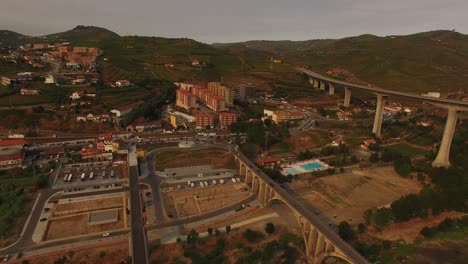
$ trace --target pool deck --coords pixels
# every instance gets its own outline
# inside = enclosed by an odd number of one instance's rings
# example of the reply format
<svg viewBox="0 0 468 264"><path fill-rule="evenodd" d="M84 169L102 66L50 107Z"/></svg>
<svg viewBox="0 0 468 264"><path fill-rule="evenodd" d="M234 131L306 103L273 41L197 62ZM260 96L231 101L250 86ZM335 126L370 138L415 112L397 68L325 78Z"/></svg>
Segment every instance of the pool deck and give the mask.
<svg viewBox="0 0 468 264"><path fill-rule="evenodd" d="M316 171L326 170L330 167L329 165L323 162L318 159L310 159L312 160L307 160L299 162L289 165L283 166L282 174L286 176L287 175L289 174L294 175L298 175ZM307 170L301 166L307 165L308 164L319 164L321 168L316 168ZM291 168L293 171L293 173L290 172Z"/></svg>

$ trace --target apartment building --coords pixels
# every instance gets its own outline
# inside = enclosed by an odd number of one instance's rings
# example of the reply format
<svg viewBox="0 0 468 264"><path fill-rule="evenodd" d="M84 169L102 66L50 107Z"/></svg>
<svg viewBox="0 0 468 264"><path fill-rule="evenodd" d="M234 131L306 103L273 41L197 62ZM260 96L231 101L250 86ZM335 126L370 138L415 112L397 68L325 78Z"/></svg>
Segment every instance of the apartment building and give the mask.
<svg viewBox="0 0 468 264"><path fill-rule="evenodd" d="M196 96L191 93L189 91L182 89L178 89L176 92L176 105L179 107L189 110L198 107L196 100Z"/></svg>
<svg viewBox="0 0 468 264"><path fill-rule="evenodd" d="M216 111L223 111L226 109L225 106L225 102L223 98L219 96L215 96L210 94L210 95L207 96L207 100L206 102L208 107L213 110Z"/></svg>
<svg viewBox="0 0 468 264"><path fill-rule="evenodd" d="M208 90L213 94L222 97L225 101L225 102L229 104L233 104L235 95L235 91L229 87L228 87L224 85L219 82L211 82L209 83L208 84Z"/></svg>
<svg viewBox="0 0 468 264"><path fill-rule="evenodd" d="M234 123L238 121L239 116L237 113L227 112L220 112L219 115L219 124L220 128L225 128L229 127L232 123Z"/></svg>
<svg viewBox="0 0 468 264"><path fill-rule="evenodd" d="M255 87L243 84L237 87L235 93L235 98L240 101L246 101L247 98L256 96L255 95Z"/></svg>
<svg viewBox="0 0 468 264"><path fill-rule="evenodd" d="M214 126L214 116L213 114L201 113L195 115L196 121L196 129L203 129L208 128L206 127L213 128Z"/></svg>

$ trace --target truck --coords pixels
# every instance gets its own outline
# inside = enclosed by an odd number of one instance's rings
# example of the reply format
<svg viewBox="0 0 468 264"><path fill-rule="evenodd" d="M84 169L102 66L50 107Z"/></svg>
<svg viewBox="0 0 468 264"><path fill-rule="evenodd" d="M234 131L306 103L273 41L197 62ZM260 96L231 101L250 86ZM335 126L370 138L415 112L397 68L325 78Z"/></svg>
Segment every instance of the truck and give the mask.
<svg viewBox="0 0 468 264"><path fill-rule="evenodd" d="M114 178L114 171L113 169L110 173L110 177L113 178Z"/></svg>
<svg viewBox="0 0 468 264"><path fill-rule="evenodd" d="M82 182L83 181L85 180L85 173L82 173L80 178Z"/></svg>
<svg viewBox="0 0 468 264"><path fill-rule="evenodd" d="M89 179L91 179L91 181L94 177L94 172L90 172Z"/></svg>
<svg viewBox="0 0 468 264"><path fill-rule="evenodd" d="M236 179L235 178L231 178L231 181L234 183L236 183Z"/></svg>
<svg viewBox="0 0 468 264"><path fill-rule="evenodd" d="M200 187L204 187L204 186L203 182L199 182Z"/></svg>
<svg viewBox="0 0 468 264"><path fill-rule="evenodd" d="M219 182L220 184L224 184L224 180L222 179L220 179Z"/></svg>
<svg viewBox="0 0 468 264"><path fill-rule="evenodd" d="M217 184L216 180L212 180L212 184L215 185Z"/></svg>
<svg viewBox="0 0 468 264"><path fill-rule="evenodd" d="M204 186L207 187L208 186L208 182L206 181L204 181Z"/></svg>

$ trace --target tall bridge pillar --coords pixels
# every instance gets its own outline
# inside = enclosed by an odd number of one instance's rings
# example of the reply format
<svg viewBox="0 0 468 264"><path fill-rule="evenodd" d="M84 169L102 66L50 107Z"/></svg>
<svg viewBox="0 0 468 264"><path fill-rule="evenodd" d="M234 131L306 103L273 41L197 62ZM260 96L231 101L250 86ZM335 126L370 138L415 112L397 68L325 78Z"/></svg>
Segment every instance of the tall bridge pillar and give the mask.
<svg viewBox="0 0 468 264"><path fill-rule="evenodd" d="M386 102L386 97L382 95L378 94L377 95L377 102L375 116L373 128L372 132L374 133L376 137L380 137L381 135L381 130L383 118L385 102Z"/></svg>
<svg viewBox="0 0 468 264"><path fill-rule="evenodd" d="M349 107L350 105L351 93L351 89L347 87L345 87L345 91L344 104L345 107Z"/></svg>
<svg viewBox="0 0 468 264"><path fill-rule="evenodd" d="M321 90L325 90L325 82L321 81L320 82L320 87L319 85L320 89Z"/></svg>
<svg viewBox="0 0 468 264"><path fill-rule="evenodd" d="M436 157L432 164L433 167L450 167L450 162L449 157L451 145L457 122L458 116L458 112L456 108L448 107L448 113L445 127L442 139L437 156Z"/></svg>
<svg viewBox="0 0 468 264"><path fill-rule="evenodd" d="M313 87L315 88L319 88L319 81L314 79L313 83Z"/></svg>
<svg viewBox="0 0 468 264"><path fill-rule="evenodd" d="M335 91L335 86L334 88L333 84L330 83L328 84L329 88L329 95L334 95Z"/></svg>

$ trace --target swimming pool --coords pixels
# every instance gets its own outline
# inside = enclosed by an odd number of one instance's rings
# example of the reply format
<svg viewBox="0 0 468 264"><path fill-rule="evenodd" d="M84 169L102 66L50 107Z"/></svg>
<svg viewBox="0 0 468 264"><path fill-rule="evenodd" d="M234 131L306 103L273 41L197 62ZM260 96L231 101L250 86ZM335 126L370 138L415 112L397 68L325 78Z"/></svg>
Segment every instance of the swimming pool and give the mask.
<svg viewBox="0 0 468 264"><path fill-rule="evenodd" d="M287 168L287 173L293 175L298 174L298 171L296 169L292 168Z"/></svg>
<svg viewBox="0 0 468 264"><path fill-rule="evenodd" d="M315 162L310 163L301 165L299 166L305 170L309 171L317 169L322 169L324 166L322 164Z"/></svg>

